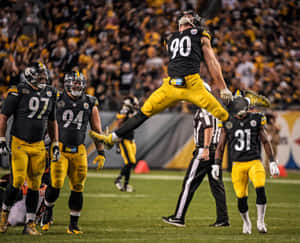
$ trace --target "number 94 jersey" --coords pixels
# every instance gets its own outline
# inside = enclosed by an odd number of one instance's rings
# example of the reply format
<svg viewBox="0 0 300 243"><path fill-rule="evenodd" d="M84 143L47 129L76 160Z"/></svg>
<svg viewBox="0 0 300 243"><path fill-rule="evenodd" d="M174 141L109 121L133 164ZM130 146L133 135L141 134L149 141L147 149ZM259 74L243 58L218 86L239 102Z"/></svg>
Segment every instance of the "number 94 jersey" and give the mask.
<svg viewBox="0 0 300 243"><path fill-rule="evenodd" d="M64 92L59 96L57 103L57 110L56 114L59 130L59 141L63 143L66 146L76 146L84 144L85 137L88 123L89 123L92 114L92 110L94 105L98 105L97 98L84 94L79 100L74 100Z"/></svg>
<svg viewBox="0 0 300 243"><path fill-rule="evenodd" d="M238 162L244 162L254 160L261 160L261 152L260 131L262 127L266 124L266 118L263 114L259 113L252 113L248 112L246 117L242 120L232 117L222 125L226 131L226 133L228 144L228 149L231 161Z"/></svg>

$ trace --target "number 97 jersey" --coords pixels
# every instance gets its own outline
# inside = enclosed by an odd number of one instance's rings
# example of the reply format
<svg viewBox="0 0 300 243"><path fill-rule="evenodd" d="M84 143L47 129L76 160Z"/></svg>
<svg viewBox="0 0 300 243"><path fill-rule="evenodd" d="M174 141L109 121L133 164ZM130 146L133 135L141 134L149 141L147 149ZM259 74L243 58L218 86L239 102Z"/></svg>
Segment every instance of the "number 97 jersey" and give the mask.
<svg viewBox="0 0 300 243"><path fill-rule="evenodd" d="M88 95L84 95L80 98L76 100L71 99L64 91L59 97L57 103L57 110L56 114L59 130L59 141L61 142L66 146L76 146L84 144L85 137L88 123L89 123L92 114L92 110L94 105L98 105L96 98Z"/></svg>
<svg viewBox="0 0 300 243"><path fill-rule="evenodd" d="M261 160L261 150L260 131L266 123L266 118L263 114L259 113L247 113L247 116L242 120L232 117L227 121L222 124L226 132L227 139L228 143L228 148L230 160L234 162L246 162L254 160Z"/></svg>

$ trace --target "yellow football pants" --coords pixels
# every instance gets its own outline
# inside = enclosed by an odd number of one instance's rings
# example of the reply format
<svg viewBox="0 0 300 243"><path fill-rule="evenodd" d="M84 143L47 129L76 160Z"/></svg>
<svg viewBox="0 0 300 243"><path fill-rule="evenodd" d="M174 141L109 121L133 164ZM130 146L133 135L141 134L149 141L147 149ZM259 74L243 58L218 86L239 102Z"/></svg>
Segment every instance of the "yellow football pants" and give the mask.
<svg viewBox="0 0 300 243"><path fill-rule="evenodd" d="M45 169L46 163L46 151L44 141L41 141L32 143L28 143L18 138L13 136L11 143L11 158L13 181L13 185L16 189L22 187L26 179L29 188L35 191L39 190L41 183L41 179Z"/></svg>
<svg viewBox="0 0 300 243"><path fill-rule="evenodd" d="M154 115L160 112L179 101L184 100L192 103L199 107L203 108L209 112L215 117L222 121L227 121L229 114L214 96L208 91L207 91L199 74L193 74L185 77L186 87L178 87L169 84L170 77L163 79L163 85L155 91L152 94L145 102L141 109L144 114L149 117Z"/></svg>
<svg viewBox="0 0 300 243"><path fill-rule="evenodd" d="M123 139L119 144L121 152L121 155L126 165L130 162L132 163L136 163L136 145L134 141L134 140Z"/></svg>
<svg viewBox="0 0 300 243"><path fill-rule="evenodd" d="M68 176L69 180L69 185L71 190L77 192L83 192L84 188L85 181L86 179L88 166L87 155L85 147L83 144L78 146L78 151L75 153L68 152L64 152L62 142L59 145L61 153L61 157L60 157L59 161L53 162L52 160L50 169L51 177L51 183L52 187L59 189L63 187L65 177Z"/></svg>
<svg viewBox="0 0 300 243"><path fill-rule="evenodd" d="M248 183L249 177L252 182L255 188L261 187L265 186L265 171L263 166L260 160L251 160L253 161L245 162L233 162L232 172L231 177L232 175L232 181L233 185L236 195L238 198L242 198L248 196Z"/></svg>

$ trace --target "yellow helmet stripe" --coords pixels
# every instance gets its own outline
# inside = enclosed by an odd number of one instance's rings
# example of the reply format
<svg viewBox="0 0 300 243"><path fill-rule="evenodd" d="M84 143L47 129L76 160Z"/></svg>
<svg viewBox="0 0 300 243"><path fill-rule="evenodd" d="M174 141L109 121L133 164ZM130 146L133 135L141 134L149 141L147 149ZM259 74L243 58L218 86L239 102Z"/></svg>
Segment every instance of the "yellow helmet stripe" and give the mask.
<svg viewBox="0 0 300 243"><path fill-rule="evenodd" d="M45 68L44 65L40 62L38 62L41 67L41 68Z"/></svg>

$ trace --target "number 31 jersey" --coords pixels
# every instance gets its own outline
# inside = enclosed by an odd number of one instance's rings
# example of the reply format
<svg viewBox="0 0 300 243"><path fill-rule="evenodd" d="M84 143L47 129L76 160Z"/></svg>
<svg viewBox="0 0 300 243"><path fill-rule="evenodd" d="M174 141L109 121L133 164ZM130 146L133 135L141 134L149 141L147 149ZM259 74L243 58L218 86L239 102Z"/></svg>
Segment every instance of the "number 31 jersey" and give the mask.
<svg viewBox="0 0 300 243"><path fill-rule="evenodd" d="M21 83L16 86L12 86L8 91L8 95L2 107L1 113L9 117L13 114L13 122L11 130L11 135L29 143L31 143L43 140L43 138L47 128L47 124L48 120L56 120L55 115L55 107L57 95L57 91L54 87L48 86L42 90L35 90L30 86L26 83Z"/></svg>
<svg viewBox="0 0 300 243"><path fill-rule="evenodd" d="M228 144L228 149L231 161L238 162L244 162L258 159L261 160L261 150L260 131L262 127L266 124L266 118L263 114L259 113L247 113L247 116L242 120L238 119L234 117L230 118L227 122L223 122L223 126L226 131L227 138Z"/></svg>
<svg viewBox="0 0 300 243"><path fill-rule="evenodd" d="M84 94L79 100L74 100L64 92L59 96L57 103L57 113L56 113L59 130L59 141L63 143L66 146L76 146L84 144L85 137L88 124L91 118L93 106L98 105L97 98Z"/></svg>

